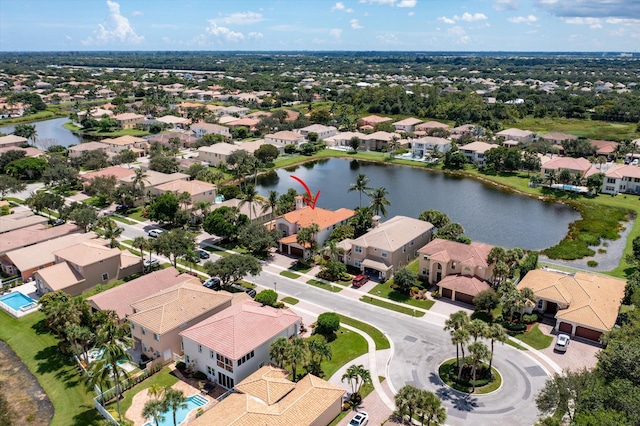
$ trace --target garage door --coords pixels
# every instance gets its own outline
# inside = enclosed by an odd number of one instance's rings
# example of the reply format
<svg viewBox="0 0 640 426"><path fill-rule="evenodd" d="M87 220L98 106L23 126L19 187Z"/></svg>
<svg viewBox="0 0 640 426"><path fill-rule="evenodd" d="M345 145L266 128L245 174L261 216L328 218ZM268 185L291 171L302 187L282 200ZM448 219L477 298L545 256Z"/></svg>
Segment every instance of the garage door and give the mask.
<svg viewBox="0 0 640 426"><path fill-rule="evenodd" d="M443 288L442 291L442 295L443 297L451 299L452 295L452 290L445 288Z"/></svg>
<svg viewBox="0 0 640 426"><path fill-rule="evenodd" d="M576 328L576 332L575 334L576 336L585 338L594 341L599 341L602 333L598 331L579 326Z"/></svg>
<svg viewBox="0 0 640 426"><path fill-rule="evenodd" d="M572 325L568 323L561 322L559 326L559 331L561 332L568 333L570 334L572 330Z"/></svg>
<svg viewBox="0 0 640 426"><path fill-rule="evenodd" d="M291 246L290 249L290 254L294 256L301 257L303 257L304 253L302 249Z"/></svg>
<svg viewBox="0 0 640 426"><path fill-rule="evenodd" d="M461 302L469 304L473 304L473 296L458 292L456 292L455 300Z"/></svg>

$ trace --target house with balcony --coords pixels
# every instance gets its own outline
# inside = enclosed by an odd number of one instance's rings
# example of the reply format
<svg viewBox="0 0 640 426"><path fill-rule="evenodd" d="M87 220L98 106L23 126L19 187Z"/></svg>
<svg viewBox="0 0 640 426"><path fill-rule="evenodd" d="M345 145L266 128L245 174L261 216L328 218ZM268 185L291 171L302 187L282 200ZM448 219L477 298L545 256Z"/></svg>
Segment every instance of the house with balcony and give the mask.
<svg viewBox="0 0 640 426"><path fill-rule="evenodd" d="M298 337L303 318L290 309L278 309L258 303L252 300L244 300L211 316L181 332L185 361L188 366L207 375L208 379L230 389L263 366L270 362L270 343L281 337L288 338ZM253 332L260 329L259 333Z"/></svg>
<svg viewBox="0 0 640 426"><path fill-rule="evenodd" d="M603 193L610 194L627 193L636 194L640 193L640 167L632 165L613 164L606 172L601 191Z"/></svg>
<svg viewBox="0 0 640 426"><path fill-rule="evenodd" d="M299 133L291 131L285 130L270 134L265 135L264 139L265 143L271 144L275 146L280 150L284 148L284 146L291 144L298 146L306 142L305 136Z"/></svg>
<svg viewBox="0 0 640 426"><path fill-rule="evenodd" d="M219 124L200 122L202 123L196 123L191 125L190 128L196 138L201 138L207 134L221 135L227 138L231 138L229 127L219 125Z"/></svg>
<svg viewBox="0 0 640 426"><path fill-rule="evenodd" d="M294 211L285 214L276 218L275 225L275 229L281 232L283 236L279 241L279 251L289 255L306 258L308 254L308 247L303 247L297 243L297 234L300 229L308 227L315 223L317 224L320 230L315 237L318 246L322 246L329 237L332 231L338 226L346 224L348 220L355 216L356 212L350 209L342 208L335 211L325 209L318 207L312 208L304 203L302 195L295 198L296 208Z"/></svg>
<svg viewBox="0 0 640 426"><path fill-rule="evenodd" d="M473 299L480 292L491 288L490 284L493 279L493 273L494 265L490 265L487 260L493 246L477 242L473 242L469 245L462 243L436 238L418 250L419 258L418 275L426 279L429 284L437 284L442 297L471 304Z"/></svg>
<svg viewBox="0 0 640 426"><path fill-rule="evenodd" d="M521 143L524 145L528 145L532 143L534 139L534 133L528 130L523 130L515 128L509 128L496 133L495 136L498 138L502 138L505 140L513 140Z"/></svg>
<svg viewBox="0 0 640 426"><path fill-rule="evenodd" d="M396 131L400 132L413 133L416 125L422 122L422 120L412 117L411 117L393 123L391 124L395 127Z"/></svg>
<svg viewBox="0 0 640 426"><path fill-rule="evenodd" d="M344 240L337 245L344 250L343 260L345 264L358 268L364 273L377 280L385 281L389 279L395 271L407 265L418 256L418 249L428 243L432 237L433 225L428 222L404 216L396 216L383 223L379 223L379 216L374 216L374 225L372 229L358 238Z"/></svg>
<svg viewBox="0 0 640 426"><path fill-rule="evenodd" d="M465 156L470 163L481 167L485 165L485 152L489 150L498 146L498 145L488 143L479 141L476 141L459 147L459 149Z"/></svg>
<svg viewBox="0 0 640 426"><path fill-rule="evenodd" d="M303 136L307 139L310 133L316 133L318 136L318 140L323 140L328 137L335 136L338 132L336 127L332 126L327 126L319 124L312 124L312 125L299 129L298 128L298 133Z"/></svg>
<svg viewBox="0 0 640 426"><path fill-rule="evenodd" d="M411 140L411 144L412 156L420 158L432 154L436 152L442 154L448 152L451 148L451 141L443 138L427 136L425 136L418 139Z"/></svg>

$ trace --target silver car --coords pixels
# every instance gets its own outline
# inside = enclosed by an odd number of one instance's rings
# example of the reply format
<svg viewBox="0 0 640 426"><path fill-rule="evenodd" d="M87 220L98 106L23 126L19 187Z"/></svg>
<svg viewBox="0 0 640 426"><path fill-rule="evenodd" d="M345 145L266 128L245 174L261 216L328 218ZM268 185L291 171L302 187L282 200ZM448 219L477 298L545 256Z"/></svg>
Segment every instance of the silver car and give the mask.
<svg viewBox="0 0 640 426"><path fill-rule="evenodd" d="M554 349L559 352L566 352L567 349L570 342L570 336L566 334L562 333L563 334L558 334L556 342Z"/></svg>

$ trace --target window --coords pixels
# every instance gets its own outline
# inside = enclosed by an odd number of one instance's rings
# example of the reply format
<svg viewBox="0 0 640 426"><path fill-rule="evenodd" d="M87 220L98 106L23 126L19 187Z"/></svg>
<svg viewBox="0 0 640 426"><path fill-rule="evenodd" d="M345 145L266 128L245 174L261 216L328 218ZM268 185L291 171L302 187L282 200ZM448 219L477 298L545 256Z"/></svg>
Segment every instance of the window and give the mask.
<svg viewBox="0 0 640 426"><path fill-rule="evenodd" d="M184 351L184 341L182 341L180 342L181 348L181 350Z"/></svg>
<svg viewBox="0 0 640 426"><path fill-rule="evenodd" d="M543 307L544 300L540 299L537 304L537 309L541 310Z"/></svg>
<svg viewBox="0 0 640 426"><path fill-rule="evenodd" d="M215 355L214 351L210 350L210 358L214 358L215 356Z"/></svg>
<svg viewBox="0 0 640 426"><path fill-rule="evenodd" d="M226 370L230 372L233 372L233 365L232 360L229 359L219 354L216 354L217 364L217 366Z"/></svg>
<svg viewBox="0 0 640 426"><path fill-rule="evenodd" d="M75 269L79 272L81 271L81 269L79 265L75 265Z"/></svg>
<svg viewBox="0 0 640 426"><path fill-rule="evenodd" d="M245 355L241 358L238 361L238 366L242 365L244 363L254 357L254 351L251 351L251 352Z"/></svg>
<svg viewBox="0 0 640 426"><path fill-rule="evenodd" d="M423 255L423 260L429 260L429 256L427 255Z"/></svg>
<svg viewBox="0 0 640 426"><path fill-rule="evenodd" d="M134 323L130 323L130 328L131 330L135 330L135 325Z"/></svg>
<svg viewBox="0 0 640 426"><path fill-rule="evenodd" d="M144 327L141 329L142 335L146 335L146 330Z"/></svg>
<svg viewBox="0 0 640 426"><path fill-rule="evenodd" d="M361 266L361 260L357 259L355 259L354 262L354 266L359 267Z"/></svg>
<svg viewBox="0 0 640 426"><path fill-rule="evenodd" d="M104 261L105 260L101 259L100 258L99 263L103 263Z"/></svg>
<svg viewBox="0 0 640 426"><path fill-rule="evenodd" d="M387 258L388 256L388 252L384 251L381 252L381 257L383 258Z"/></svg>
<svg viewBox="0 0 640 426"><path fill-rule="evenodd" d="M224 387L228 389L230 389L234 387L234 380L231 378L225 375L220 372L218 372L218 383Z"/></svg>
<svg viewBox="0 0 640 426"><path fill-rule="evenodd" d="M407 249L406 243L404 246L403 244L403 253L405 253Z"/></svg>
<svg viewBox="0 0 640 426"><path fill-rule="evenodd" d="M607 178L607 183L615 183L616 181L616 179L614 178Z"/></svg>
<svg viewBox="0 0 640 426"><path fill-rule="evenodd" d="M198 344L198 352L201 353L202 353L202 345L200 344Z"/></svg>
<svg viewBox="0 0 640 426"><path fill-rule="evenodd" d="M410 243L410 246L413 246L414 245L414 241L413 239Z"/></svg>
<svg viewBox="0 0 640 426"><path fill-rule="evenodd" d="M103 273L102 276L102 281L107 281L108 279L108 273Z"/></svg>
<svg viewBox="0 0 640 426"><path fill-rule="evenodd" d="M409 256L408 254L406 259L408 264L410 261L410 255Z"/></svg>
<svg viewBox="0 0 640 426"><path fill-rule="evenodd" d="M456 262L454 261L452 261L451 265L452 269L455 269L456 267Z"/></svg>
<svg viewBox="0 0 640 426"><path fill-rule="evenodd" d="M354 252L357 253L361 254L362 252L363 251L361 246L354 246Z"/></svg>
<svg viewBox="0 0 640 426"><path fill-rule="evenodd" d="M145 353L148 349L148 348L145 343L142 343L142 348Z"/></svg>
<svg viewBox="0 0 640 426"><path fill-rule="evenodd" d="M159 334L155 333L154 334L154 340L159 341L160 341L160 337Z"/></svg>
<svg viewBox="0 0 640 426"><path fill-rule="evenodd" d="M212 367L208 366L207 367L207 373L210 375L214 375L215 377L215 371Z"/></svg>

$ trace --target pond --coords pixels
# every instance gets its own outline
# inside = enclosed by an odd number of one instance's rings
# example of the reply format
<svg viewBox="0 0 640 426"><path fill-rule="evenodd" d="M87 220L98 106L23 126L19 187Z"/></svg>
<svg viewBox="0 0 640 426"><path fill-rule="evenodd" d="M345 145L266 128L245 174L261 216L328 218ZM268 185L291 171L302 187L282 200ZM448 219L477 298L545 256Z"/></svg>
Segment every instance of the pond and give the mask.
<svg viewBox="0 0 640 426"><path fill-rule="evenodd" d="M67 147L71 145L75 145L81 143L82 139L78 136L74 134L69 130L63 127L65 123L70 122L69 118L62 117L54 119L41 121L27 124L34 125L36 129L37 147L45 149L53 145L61 145ZM15 129L15 125L9 125L11 126L0 127L0 133L11 134Z"/></svg>
<svg viewBox="0 0 640 426"><path fill-rule="evenodd" d="M326 159L271 172L260 177L256 190L265 197L271 189L281 194L294 187L301 194L305 192L301 185L289 176L294 175L303 180L314 194L320 190L317 206L330 209L359 207L359 195L358 191L348 192L349 186L360 172L370 178L369 186L373 188L384 187L389 193L387 197L391 204L387 209L387 219L399 214L417 218L422 211L432 209L444 212L454 221L460 223L471 240L509 248L516 247L533 250L541 250L553 246L563 239L570 223L580 218L579 213L568 206L544 201L503 191L474 179L450 176L443 173L419 168L389 165L345 159ZM369 205L370 198L363 194L362 205Z"/></svg>

